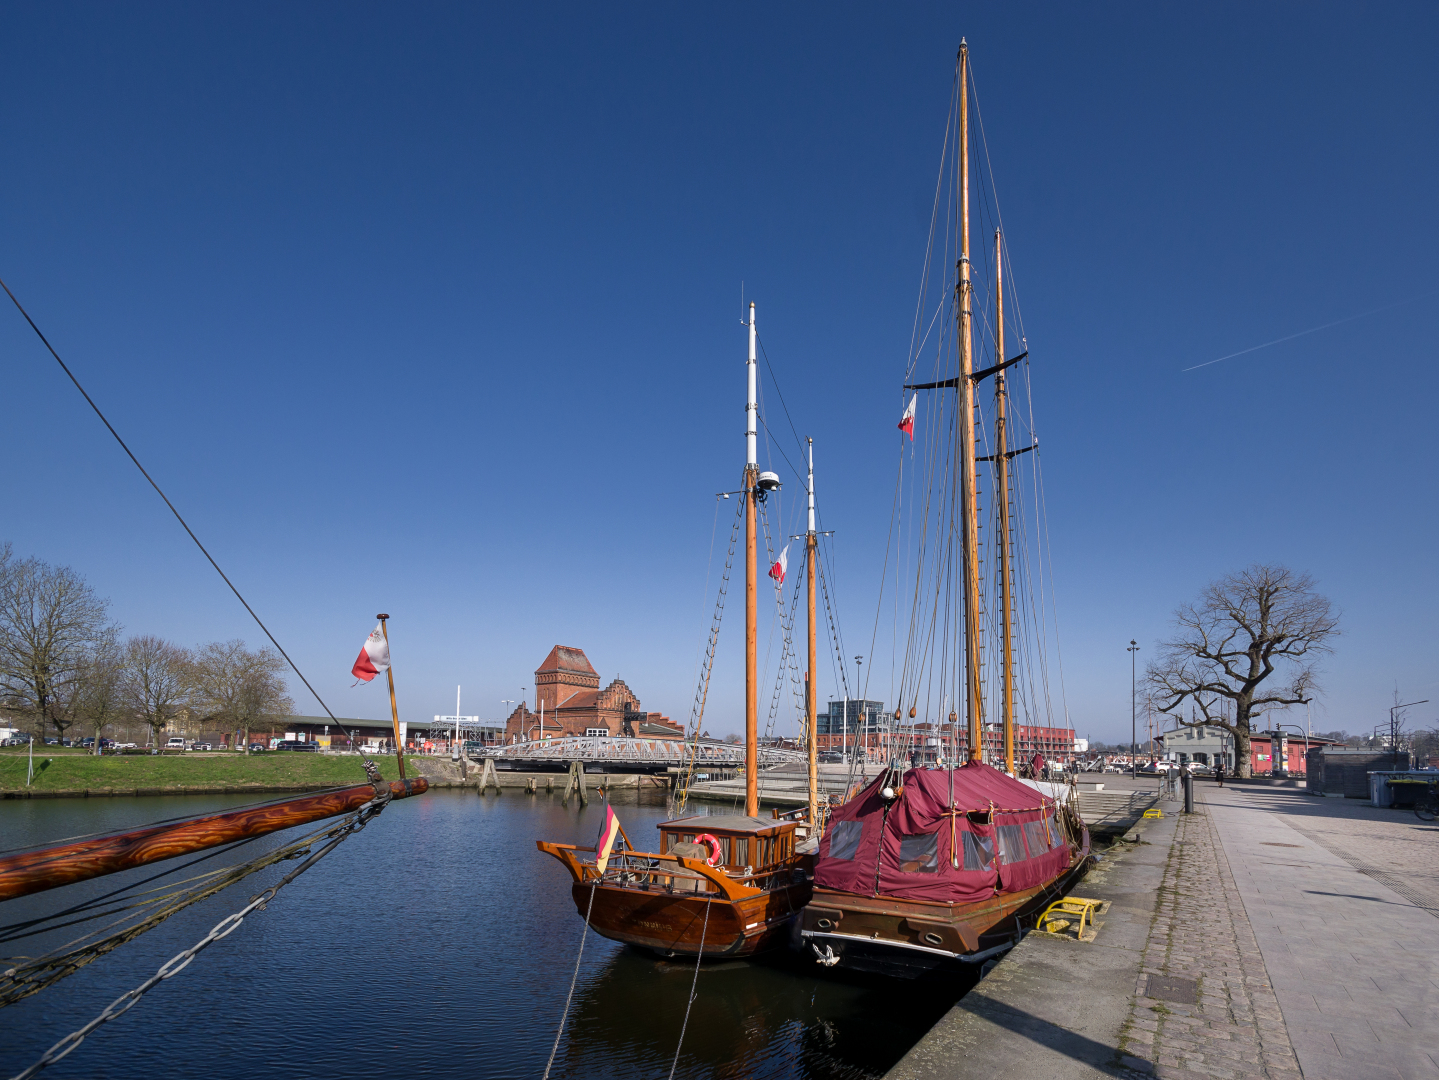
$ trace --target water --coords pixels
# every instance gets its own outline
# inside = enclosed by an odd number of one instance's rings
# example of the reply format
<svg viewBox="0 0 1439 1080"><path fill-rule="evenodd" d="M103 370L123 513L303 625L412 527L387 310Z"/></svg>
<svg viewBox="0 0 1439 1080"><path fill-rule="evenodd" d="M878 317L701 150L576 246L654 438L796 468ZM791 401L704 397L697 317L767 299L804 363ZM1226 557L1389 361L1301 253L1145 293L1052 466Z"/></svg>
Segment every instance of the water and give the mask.
<svg viewBox="0 0 1439 1080"><path fill-rule="evenodd" d="M439 791L394 805L174 978L158 985L130 1013L99 1029L45 1077L202 1077L206 1080L453 1074L481 1078L537 1078L544 1072L570 985L582 929L563 867L534 848L535 838L591 844L603 804L564 809L555 794L487 796ZM786 955L703 966L675 1076L858 1080L882 1075L968 988L954 982L908 983L835 975L809 960ZM695 967L621 946L589 933L552 1077L668 1077ZM53 987L0 1011L0 1075L11 1076L143 979L294 864L282 864L187 910ZM142 799L0 801L0 848L12 848L241 804L240 798L198 796ZM0 925L52 910L158 869L151 867L0 905ZM613 803L631 837L643 847L666 814L664 804L632 793ZM33 940L0 945L0 955L40 951ZM246 853L293 838L287 833L250 844Z"/></svg>

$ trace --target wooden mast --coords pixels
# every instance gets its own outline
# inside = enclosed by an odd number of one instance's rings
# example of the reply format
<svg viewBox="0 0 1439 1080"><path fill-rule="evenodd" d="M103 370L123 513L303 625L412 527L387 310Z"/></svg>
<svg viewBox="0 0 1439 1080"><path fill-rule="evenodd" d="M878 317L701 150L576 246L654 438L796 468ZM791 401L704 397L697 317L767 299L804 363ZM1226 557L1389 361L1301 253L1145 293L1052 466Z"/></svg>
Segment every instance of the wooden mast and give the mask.
<svg viewBox="0 0 1439 1080"><path fill-rule="evenodd" d="M757 734L757 555L756 532L758 487L757 446L757 372L755 306L752 302L749 307L748 390L746 416L747 459L743 482L743 494L746 512L745 531L745 625L746 629L745 664L746 816L757 817L759 812Z"/></svg>
<svg viewBox="0 0 1439 1080"><path fill-rule="evenodd" d="M981 690L978 541L978 503L975 432L975 403L972 342L972 297L969 225L969 139L967 110L968 62L967 43L962 40L959 56L960 124L961 249L958 267L958 309L961 371L959 380L960 400L961 501L965 622L964 631L970 761L982 760L983 701Z"/></svg>
<svg viewBox="0 0 1439 1080"><path fill-rule="evenodd" d="M815 680L817 664L816 604L817 540L814 499L813 440L808 437L808 527L806 537L807 603L807 646L806 708L808 751L808 791L809 819L812 829L818 825L819 802L817 780L817 693Z"/></svg>
<svg viewBox="0 0 1439 1080"><path fill-rule="evenodd" d="M1015 775L1014 744L1015 694L1014 689L1012 575L1010 545L1009 464L1010 456L1007 445L1006 384L1003 366L1005 362L1005 351L1002 274L1002 234L997 228L995 234L996 329L996 366L1000 368L995 375L997 481L996 488L999 516L999 557L1001 573L1002 641L1002 695L1005 768L1010 775Z"/></svg>

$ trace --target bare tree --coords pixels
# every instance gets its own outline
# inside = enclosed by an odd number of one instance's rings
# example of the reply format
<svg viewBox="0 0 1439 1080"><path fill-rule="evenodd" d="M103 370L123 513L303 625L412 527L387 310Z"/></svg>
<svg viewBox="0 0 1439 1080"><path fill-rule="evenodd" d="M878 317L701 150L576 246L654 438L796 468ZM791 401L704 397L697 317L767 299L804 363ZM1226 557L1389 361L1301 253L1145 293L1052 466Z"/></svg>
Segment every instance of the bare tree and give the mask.
<svg viewBox="0 0 1439 1080"><path fill-rule="evenodd" d="M155 747L159 747L161 735L170 719L174 717L184 703L191 679L189 650L153 635L132 637L126 644L124 662L123 692L129 708L150 727Z"/></svg>
<svg viewBox="0 0 1439 1080"><path fill-rule="evenodd" d="M1329 641L1338 634L1338 617L1329 600L1315 592L1313 578L1281 566L1256 565L1209 584L1195 603L1186 603L1176 611L1177 635L1159 645L1157 657L1146 669L1147 690L1161 711L1177 715L1187 700L1199 715L1188 721L1178 717L1185 726L1216 726L1228 731L1234 738L1236 775L1250 776L1251 720L1269 709L1311 702L1316 687L1315 660L1330 649ZM1280 668L1283 682L1260 689Z"/></svg>
<svg viewBox="0 0 1439 1080"><path fill-rule="evenodd" d="M113 630L108 621L108 601L98 596L82 577L68 567L54 567L36 558L14 560L9 542L0 547L0 699L37 722L42 740L48 724L61 734L73 721L66 706L75 679L91 649Z"/></svg>
<svg viewBox="0 0 1439 1080"><path fill-rule="evenodd" d="M248 650L243 641L238 640L210 643L198 648L193 655L191 665L191 683L197 705L213 715L223 718L230 729L241 735L240 745L248 754L250 727L259 722L289 714L294 706L288 695L283 673L286 668L282 659L273 649Z"/></svg>
<svg viewBox="0 0 1439 1080"><path fill-rule="evenodd" d="M116 634L111 633L89 650L79 668L69 703L72 716L94 730L94 751L98 756L102 750L103 733L107 726L127 715L127 700L125 692L125 651Z"/></svg>

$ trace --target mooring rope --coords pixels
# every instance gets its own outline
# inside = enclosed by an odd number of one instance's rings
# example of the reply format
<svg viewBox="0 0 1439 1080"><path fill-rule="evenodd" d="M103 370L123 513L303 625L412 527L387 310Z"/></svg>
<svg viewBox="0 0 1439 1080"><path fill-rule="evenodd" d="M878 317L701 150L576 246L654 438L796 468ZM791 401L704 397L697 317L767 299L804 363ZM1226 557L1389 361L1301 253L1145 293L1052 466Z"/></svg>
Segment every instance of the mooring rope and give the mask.
<svg viewBox="0 0 1439 1080"><path fill-rule="evenodd" d="M696 958L696 963L694 976L674 1060L668 1080L673 1080L677 1067L692 1007L696 997L698 975L707 931L707 923L713 896L709 895L707 899L701 940Z"/></svg>
<svg viewBox="0 0 1439 1080"><path fill-rule="evenodd" d="M543 1075L543 1080L548 1080L560 1042L570 1007L587 938L588 927L592 911L594 897L601 877L597 870L591 890L574 971L554 1044Z"/></svg>

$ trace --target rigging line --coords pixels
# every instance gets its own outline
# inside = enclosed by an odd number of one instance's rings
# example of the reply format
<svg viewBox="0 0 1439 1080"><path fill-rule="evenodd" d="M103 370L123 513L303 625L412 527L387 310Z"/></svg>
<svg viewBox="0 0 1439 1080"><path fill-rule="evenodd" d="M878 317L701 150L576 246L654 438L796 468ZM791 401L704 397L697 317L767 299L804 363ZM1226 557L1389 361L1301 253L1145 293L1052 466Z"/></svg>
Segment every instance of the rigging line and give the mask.
<svg viewBox="0 0 1439 1080"><path fill-rule="evenodd" d="M761 355L771 376L771 380L780 399L784 413L803 457L804 444L798 433L788 409L779 384L777 376L767 355L761 335L756 330L756 341L759 346ZM805 475L796 470L796 475Z"/></svg>
<svg viewBox="0 0 1439 1080"><path fill-rule="evenodd" d="M0 278L0 284L27 322L133 463L162 499L189 536L268 638L332 720L353 743L353 735L336 717L236 587L225 574L154 479L149 474L50 343L4 281Z"/></svg>
<svg viewBox="0 0 1439 1080"><path fill-rule="evenodd" d="M675 1056L669 1076L669 1080L673 1080L677 1067L692 1007L696 999L697 982L704 945L707 932L707 924L713 898L711 894L707 898L701 939L696 957L695 971L678 1042Z"/></svg>
<svg viewBox="0 0 1439 1080"><path fill-rule="evenodd" d="M918 349L913 345L932 268L932 255L945 172L945 165L948 158L950 133L953 126L956 97L955 89L958 85L959 62L957 57L955 73L952 79L952 88L941 153L921 281L920 295L916 302L915 327L912 331L910 357L907 367L907 374L911 373L919 352L923 347L922 341Z"/></svg>
<svg viewBox="0 0 1439 1080"><path fill-rule="evenodd" d="M559 1046L570 1007L583 953L587 939L594 898L601 875L597 872L593 881L574 972L554 1044L551 1051L543 1076L543 1080L548 1080L555 1056Z"/></svg>

